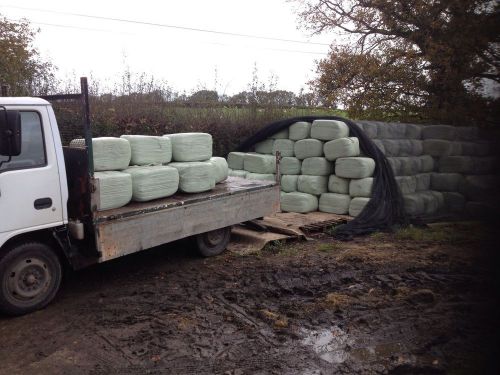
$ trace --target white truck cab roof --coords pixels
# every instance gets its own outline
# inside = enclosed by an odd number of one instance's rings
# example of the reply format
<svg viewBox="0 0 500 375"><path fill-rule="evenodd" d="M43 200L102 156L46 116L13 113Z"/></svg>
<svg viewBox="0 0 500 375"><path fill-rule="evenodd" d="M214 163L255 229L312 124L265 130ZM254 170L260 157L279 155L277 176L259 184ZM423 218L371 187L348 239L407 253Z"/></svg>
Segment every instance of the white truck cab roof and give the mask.
<svg viewBox="0 0 500 375"><path fill-rule="evenodd" d="M23 106L44 105L50 105L50 103L44 99L32 97L0 97L0 105L9 106Z"/></svg>

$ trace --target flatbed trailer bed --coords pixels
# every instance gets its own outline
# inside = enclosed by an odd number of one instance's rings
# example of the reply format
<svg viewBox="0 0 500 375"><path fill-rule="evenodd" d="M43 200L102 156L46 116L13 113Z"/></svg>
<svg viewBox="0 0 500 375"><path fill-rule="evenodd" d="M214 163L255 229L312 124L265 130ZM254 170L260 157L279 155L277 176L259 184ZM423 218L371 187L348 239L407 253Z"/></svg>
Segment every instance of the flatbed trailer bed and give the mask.
<svg viewBox="0 0 500 375"><path fill-rule="evenodd" d="M243 179L236 177L230 177L225 181L216 185L215 189L207 192L195 194L187 194L179 193L167 198L141 203L135 202L120 208L103 211L97 211L93 213L93 222L96 234L96 243L97 249L100 254L99 263L118 257L180 239L234 225L243 222L272 214L279 209L279 187L275 182Z"/></svg>

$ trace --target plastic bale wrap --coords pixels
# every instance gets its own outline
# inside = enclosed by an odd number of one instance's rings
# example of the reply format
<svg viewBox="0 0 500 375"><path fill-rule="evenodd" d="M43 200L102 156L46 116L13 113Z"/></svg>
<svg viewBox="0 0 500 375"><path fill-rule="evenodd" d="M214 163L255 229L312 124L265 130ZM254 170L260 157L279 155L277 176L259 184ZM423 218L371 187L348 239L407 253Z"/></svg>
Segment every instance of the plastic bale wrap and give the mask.
<svg viewBox="0 0 500 375"><path fill-rule="evenodd" d="M423 191L428 190L430 189L431 181L431 173L421 173L416 175L415 174L416 182L416 191Z"/></svg>
<svg viewBox="0 0 500 375"><path fill-rule="evenodd" d="M349 215L355 217L359 215L368 203L370 200L370 198L360 197L356 197L351 200L349 207Z"/></svg>
<svg viewBox="0 0 500 375"><path fill-rule="evenodd" d="M493 173L497 168L498 170L498 162L499 162L498 158L494 157L473 157L474 170L474 174L488 174Z"/></svg>
<svg viewBox="0 0 500 375"><path fill-rule="evenodd" d="M431 178L431 189L439 191L455 192L459 190L459 186L463 183L463 175L456 173L432 173Z"/></svg>
<svg viewBox="0 0 500 375"><path fill-rule="evenodd" d="M318 208L318 198L315 196L310 194L298 192L293 192L289 193L285 193L281 198L281 210L287 212L306 213L316 211Z"/></svg>
<svg viewBox="0 0 500 375"><path fill-rule="evenodd" d="M434 159L429 155L423 155L419 157L421 165L421 169L420 171L425 173L430 172L432 172L434 169Z"/></svg>
<svg viewBox="0 0 500 375"><path fill-rule="evenodd" d="M244 169L249 172L263 174L272 174L276 172L276 160L275 156L271 155L251 154L250 153L245 155L244 160Z"/></svg>
<svg viewBox="0 0 500 375"><path fill-rule="evenodd" d="M428 191L434 196L437 202L438 207L437 211L441 211L445 208L445 204L444 197L442 193L442 192L435 191L433 190Z"/></svg>
<svg viewBox="0 0 500 375"><path fill-rule="evenodd" d="M131 151L131 156L130 165L135 165L166 164L170 162L172 158L172 148L170 139L167 137L152 136L136 135L122 135L120 138L126 139L130 143Z"/></svg>
<svg viewBox="0 0 500 375"><path fill-rule="evenodd" d="M392 139L382 139L381 141L384 147L386 157L387 156L394 156L392 157L400 156L400 143L398 140Z"/></svg>
<svg viewBox="0 0 500 375"><path fill-rule="evenodd" d="M345 194L329 193L322 193L319 199L319 211L330 213L339 214L346 214L349 212L349 208L351 200L350 196Z"/></svg>
<svg viewBox="0 0 500 375"><path fill-rule="evenodd" d="M438 210L439 208L439 204L438 200L434 194L429 191L425 191L418 193L419 196L423 203L424 207L424 214L429 215L435 214Z"/></svg>
<svg viewBox="0 0 500 375"><path fill-rule="evenodd" d="M372 192L373 180L372 176L360 179L354 179L350 180L349 187L349 195L352 197L371 197Z"/></svg>
<svg viewBox="0 0 500 375"><path fill-rule="evenodd" d="M461 142L462 154L462 155L467 156L476 156L477 152L476 151L476 143L470 142Z"/></svg>
<svg viewBox="0 0 500 375"><path fill-rule="evenodd" d="M312 122L311 131L311 138L320 140L325 141L348 137L349 133L349 129L347 125L341 121L333 120L316 120Z"/></svg>
<svg viewBox="0 0 500 375"><path fill-rule="evenodd" d="M123 138L106 137L94 138L93 137L92 142L93 153L94 171L102 171L123 170L129 166L131 158L131 149L129 141Z"/></svg>
<svg viewBox="0 0 500 375"><path fill-rule="evenodd" d="M446 125L427 125L422 127L422 137L424 140L431 139L451 140L455 140L457 136L456 128L452 126Z"/></svg>
<svg viewBox="0 0 500 375"><path fill-rule="evenodd" d="M280 162L280 173L284 175L296 175L300 174L302 162L298 159L294 157L283 157Z"/></svg>
<svg viewBox="0 0 500 375"><path fill-rule="evenodd" d="M489 156L497 152L498 150L497 145L496 145L489 141L483 140L481 141L477 141L475 145L475 155L478 156Z"/></svg>
<svg viewBox="0 0 500 375"><path fill-rule="evenodd" d="M451 155L452 151L452 142L446 140L432 139L428 139L423 141L423 154L437 157L441 157Z"/></svg>
<svg viewBox="0 0 500 375"><path fill-rule="evenodd" d="M409 215L414 216L420 215L424 213L425 209L424 202L419 193L413 193L415 194L411 194L403 195L404 205L405 210Z"/></svg>
<svg viewBox="0 0 500 375"><path fill-rule="evenodd" d="M297 190L300 192L306 193L314 195L320 195L327 192L328 184L328 177L323 176L299 175L297 185Z"/></svg>
<svg viewBox="0 0 500 375"><path fill-rule="evenodd" d="M281 190L285 192L293 192L297 191L298 177L300 176L296 175L282 175L281 178Z"/></svg>
<svg viewBox="0 0 500 375"><path fill-rule="evenodd" d="M422 162L420 158L418 157L399 157L400 164L399 169L399 175L408 176L414 175L420 173L422 170Z"/></svg>
<svg viewBox="0 0 500 375"><path fill-rule="evenodd" d="M228 167L234 170L243 170L244 168L244 161L245 153L243 152L230 152L227 157Z"/></svg>
<svg viewBox="0 0 500 375"><path fill-rule="evenodd" d="M297 158L301 160L312 157L319 157L323 155L323 142L315 139L306 139L300 140L295 142L294 149L294 153Z"/></svg>
<svg viewBox="0 0 500 375"><path fill-rule="evenodd" d="M340 177L347 178L361 178L370 177L373 175L375 168L375 162L373 159L365 157L351 157L347 158L340 158L336 160L335 167L335 174Z"/></svg>
<svg viewBox="0 0 500 375"><path fill-rule="evenodd" d="M177 169L167 166L142 166L138 167L132 167L122 171L131 175L132 179L132 200L142 202L171 196L177 192L179 185L179 174Z"/></svg>
<svg viewBox="0 0 500 375"><path fill-rule="evenodd" d="M411 147L411 156L421 156L423 153L423 143L421 140L417 140L413 139L411 141L410 139Z"/></svg>
<svg viewBox="0 0 500 375"><path fill-rule="evenodd" d="M401 139L405 138L406 127L405 124L397 123L381 123L379 122L378 126L378 130L377 134L380 139Z"/></svg>
<svg viewBox="0 0 500 375"><path fill-rule="evenodd" d="M395 177L399 187L403 195L411 194L416 192L417 188L417 180L415 176L398 176L396 177Z"/></svg>
<svg viewBox="0 0 500 375"><path fill-rule="evenodd" d="M472 157L466 156L447 156L439 159L439 171L443 173L460 173L469 174L474 173L474 163Z"/></svg>
<svg viewBox="0 0 500 375"><path fill-rule="evenodd" d="M279 151L283 157L293 157L294 155L294 141L287 139L276 139L274 142L272 149L272 154L275 155L277 151Z"/></svg>
<svg viewBox="0 0 500 375"><path fill-rule="evenodd" d="M457 127L456 130L457 139L465 141L477 140L479 136L479 129L476 127L468 126L470 127Z"/></svg>
<svg viewBox="0 0 500 375"><path fill-rule="evenodd" d="M464 178L463 184L460 188L460 192L463 192L467 199L474 201L486 201L491 202L500 195L500 177L497 175L471 175Z"/></svg>
<svg viewBox="0 0 500 375"><path fill-rule="evenodd" d="M187 162L206 161L212 157L212 136L207 133L178 133L174 134L169 134L164 136L170 138L172 145L172 159L176 162Z"/></svg>
<svg viewBox="0 0 500 375"><path fill-rule="evenodd" d="M371 141L373 141L373 142L379 149L385 156L386 154L385 147L382 141L382 140L375 139Z"/></svg>
<svg viewBox="0 0 500 375"><path fill-rule="evenodd" d="M289 139L295 141L306 139L310 137L311 123L307 122L296 122L289 127Z"/></svg>
<svg viewBox="0 0 500 375"><path fill-rule="evenodd" d="M246 178L247 172L248 171L241 170L229 169L228 171L228 175L234 177Z"/></svg>
<svg viewBox="0 0 500 375"><path fill-rule="evenodd" d="M326 159L332 161L342 157L350 157L359 156L360 152L359 142L358 138L354 137L349 137L345 138L342 138L326 142L323 147L324 154Z"/></svg>
<svg viewBox="0 0 500 375"><path fill-rule="evenodd" d="M302 175L325 176L329 176L333 171L333 164L325 158L321 157L313 157L302 160L301 173Z"/></svg>
<svg viewBox="0 0 500 375"><path fill-rule="evenodd" d="M275 174L268 174L252 173L248 172L246 175L246 179L255 180L274 181L276 181L276 178Z"/></svg>
<svg viewBox="0 0 500 375"><path fill-rule="evenodd" d="M390 166L392 170L394 175L397 176L401 175L401 161L396 157L388 157L387 159Z"/></svg>
<svg viewBox="0 0 500 375"><path fill-rule="evenodd" d="M270 136L269 138L276 139L288 139L289 137L289 131L288 129L284 129Z"/></svg>
<svg viewBox="0 0 500 375"><path fill-rule="evenodd" d="M357 121L356 123L364 132L370 139L373 139L378 138L377 124L373 121L369 121L361 120L362 121Z"/></svg>
<svg viewBox="0 0 500 375"><path fill-rule="evenodd" d="M255 144L255 152L259 153L260 154L273 154L273 149L274 139L267 139L262 141Z"/></svg>
<svg viewBox="0 0 500 375"><path fill-rule="evenodd" d="M422 131L421 126L414 124L406 124L405 134L405 138L410 139L416 140L420 140L422 136Z"/></svg>
<svg viewBox="0 0 500 375"><path fill-rule="evenodd" d="M405 139L400 140L396 140L396 141L399 145L399 156L412 156L413 154L413 146L411 140L407 139Z"/></svg>
<svg viewBox="0 0 500 375"><path fill-rule="evenodd" d="M229 171L228 170L228 164L226 160L224 158L220 157L213 157L209 159L209 161L214 167L215 173L215 183L219 183L227 179Z"/></svg>
<svg viewBox="0 0 500 375"><path fill-rule="evenodd" d="M179 190L185 193L197 193L212 190L215 186L215 177L216 175L215 168L211 162L175 162L169 164L169 166L177 169L179 173Z"/></svg>
<svg viewBox="0 0 500 375"><path fill-rule="evenodd" d="M341 194L349 194L349 187L350 181L349 179L345 179L331 174L328 180L328 191L331 192Z"/></svg>
<svg viewBox="0 0 500 375"><path fill-rule="evenodd" d="M451 146L450 153L451 156L459 156L463 154L462 145L462 143L460 142L451 142Z"/></svg>
<svg viewBox="0 0 500 375"><path fill-rule="evenodd" d="M442 192L443 195L445 207L448 212L455 213L462 213L464 210L466 201L464 196L460 193L456 192Z"/></svg>
<svg viewBox="0 0 500 375"><path fill-rule="evenodd" d="M122 207L129 203L132 197L132 178L130 174L116 171L103 171L101 172L95 172L94 177L99 180L99 204L96 210L100 211Z"/></svg>

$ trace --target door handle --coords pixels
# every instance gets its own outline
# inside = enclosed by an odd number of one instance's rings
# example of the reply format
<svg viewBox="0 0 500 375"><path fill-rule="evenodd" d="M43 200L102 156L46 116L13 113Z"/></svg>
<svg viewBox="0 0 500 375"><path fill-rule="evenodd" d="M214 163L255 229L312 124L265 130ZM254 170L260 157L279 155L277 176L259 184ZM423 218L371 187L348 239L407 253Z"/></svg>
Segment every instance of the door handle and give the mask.
<svg viewBox="0 0 500 375"><path fill-rule="evenodd" d="M34 201L34 208L38 210L49 208L52 206L52 199L50 198L39 198Z"/></svg>

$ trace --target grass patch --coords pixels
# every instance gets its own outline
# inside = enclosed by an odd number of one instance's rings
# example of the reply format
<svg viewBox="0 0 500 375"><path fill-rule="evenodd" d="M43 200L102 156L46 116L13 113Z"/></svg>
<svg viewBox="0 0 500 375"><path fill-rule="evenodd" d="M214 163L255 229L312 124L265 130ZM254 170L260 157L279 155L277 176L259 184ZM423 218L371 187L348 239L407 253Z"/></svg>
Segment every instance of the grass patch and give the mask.
<svg viewBox="0 0 500 375"><path fill-rule="evenodd" d="M436 225L425 228L419 228L411 226L401 229L394 233L394 239L402 241L432 242L445 243L460 243L466 241L471 241L478 240L481 236L481 228L478 228L472 225L448 225L445 224L441 225Z"/></svg>
<svg viewBox="0 0 500 375"><path fill-rule="evenodd" d="M329 252L337 250L341 250L341 244L337 242L332 242L330 243L324 243L320 244L317 248L318 251L323 252Z"/></svg>

